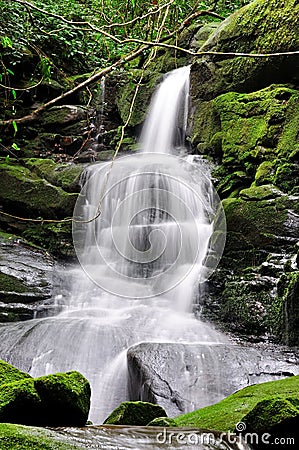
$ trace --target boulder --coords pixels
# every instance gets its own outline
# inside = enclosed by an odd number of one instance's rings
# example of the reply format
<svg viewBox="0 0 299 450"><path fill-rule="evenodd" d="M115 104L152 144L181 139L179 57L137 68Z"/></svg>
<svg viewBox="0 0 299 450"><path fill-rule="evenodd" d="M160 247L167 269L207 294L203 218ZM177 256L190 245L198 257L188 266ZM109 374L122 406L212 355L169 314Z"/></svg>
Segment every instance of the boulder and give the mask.
<svg viewBox="0 0 299 450"><path fill-rule="evenodd" d="M104 424L117 425L126 425L145 426L154 419L159 417L168 416L164 410L161 406L147 402L138 401L134 402L128 401L120 404L108 417L104 422Z"/></svg>
<svg viewBox="0 0 299 450"><path fill-rule="evenodd" d="M285 354L274 349L263 350L246 345L216 344L146 343L141 343L130 348L127 353L129 378L129 395L132 400L150 402L157 404L163 407L170 417L215 403L237 390L250 384L280 379L289 375L299 375L299 363L298 358L290 353Z"/></svg>
<svg viewBox="0 0 299 450"><path fill-rule="evenodd" d="M24 161L27 168L29 168L32 172L37 174L41 178L46 180L55 186L60 187L67 192L72 193L80 191L79 179L85 167L80 164L66 163L57 164L51 159L32 158L24 159Z"/></svg>
<svg viewBox="0 0 299 450"><path fill-rule="evenodd" d="M90 406L90 396L91 394L89 382L79 373L75 371L50 375L34 379L28 375L1 361L0 369L7 368L7 377L4 373L1 378L0 393L0 422L19 423L19 424L43 426L84 426L87 420Z"/></svg>
<svg viewBox="0 0 299 450"><path fill-rule="evenodd" d="M157 417L147 424L147 426L167 427L171 427L176 426L175 420L167 417Z"/></svg>
<svg viewBox="0 0 299 450"><path fill-rule="evenodd" d="M89 383L79 372L73 371L69 372L44 376L34 380L34 386L39 396L42 403L42 414L39 419L39 423L44 426L84 426L87 422L90 406L90 401L91 391Z"/></svg>
<svg viewBox="0 0 299 450"><path fill-rule="evenodd" d="M53 220L53 222L34 222L17 219L0 213L0 222L1 228L24 238L28 241L48 250L53 254L64 257L74 256L72 241L71 221L62 221L66 218L70 219L80 190L79 179L84 167L67 164L56 164L53 160L33 158L20 161L11 159L8 164L3 158L0 162L1 190L0 197L0 208L2 207L5 213L24 218Z"/></svg>
<svg viewBox="0 0 299 450"><path fill-rule="evenodd" d="M229 92L219 96L208 102L204 102L195 109L191 138L199 153L206 154L219 165L213 173L218 190L223 197L230 195L236 196L241 189L249 187L253 182L256 186L273 184L285 193L298 193L299 180L298 175L298 141L297 132L299 96L299 91L283 85L272 85L264 89L250 93Z"/></svg>
<svg viewBox="0 0 299 450"><path fill-rule="evenodd" d="M236 392L215 404L175 418L176 425L180 427L195 427L211 429L215 429L226 432L235 430L241 432L240 426L236 425L241 422L246 425L242 427L245 434L247 429L247 418L250 426L249 431L259 433L262 429L269 433L272 427L279 423L283 423L283 417L290 418L298 417L298 410L297 406L299 402L298 390L299 386L299 376L293 376L285 379L249 386ZM259 421L257 416L254 417L254 410L260 414L261 422ZM267 415L267 412L275 413L273 417ZM283 408L280 412L277 408L281 407Z"/></svg>
<svg viewBox="0 0 299 450"><path fill-rule="evenodd" d="M14 236L2 233L0 236L0 322L6 322L33 319L37 313L41 314L43 310L49 310L52 296L60 279L58 269L59 265L49 255L42 251L27 244Z"/></svg>
<svg viewBox="0 0 299 450"><path fill-rule="evenodd" d="M271 439L280 437L294 438L298 435L297 430L299 423L299 395L295 396L280 397L279 392L271 398L267 398L260 401L242 418L241 422L245 424L246 427L242 434L251 433L256 433L260 436L268 434Z"/></svg>
<svg viewBox="0 0 299 450"><path fill-rule="evenodd" d="M72 216L73 209L78 195L74 193L68 193L59 187L53 185L44 179L39 177L27 168L17 164L11 163L0 163L1 184L0 203L5 210L13 214L22 215L31 218L36 218L40 217L52 219L61 218Z"/></svg>
<svg viewBox="0 0 299 450"><path fill-rule="evenodd" d="M228 17L215 31L200 49L202 51L237 53L264 53L262 54L297 51L299 44L299 6L296 0L256 0ZM192 67L191 88L191 94L194 100L209 100L222 93L232 91L247 92L263 88L273 83L286 83L298 81L298 59L296 55L267 58L237 57L230 55L206 55L197 59Z"/></svg>
<svg viewBox="0 0 299 450"><path fill-rule="evenodd" d="M41 417L40 415L41 411L41 400L38 393L35 388L33 378L25 379L25 380L2 384L0 388L0 422L13 423L18 423L28 425L39 425Z"/></svg>

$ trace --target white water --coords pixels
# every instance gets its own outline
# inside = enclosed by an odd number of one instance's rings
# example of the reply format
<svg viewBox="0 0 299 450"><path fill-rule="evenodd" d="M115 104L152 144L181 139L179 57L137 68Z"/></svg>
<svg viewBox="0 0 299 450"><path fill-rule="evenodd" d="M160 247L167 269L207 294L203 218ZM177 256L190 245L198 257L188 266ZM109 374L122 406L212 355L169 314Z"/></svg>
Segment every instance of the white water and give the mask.
<svg viewBox="0 0 299 450"><path fill-rule="evenodd" d="M211 260L218 260L221 252L214 240L215 220L219 221L219 209L210 180L205 174L205 167L167 154L176 152L174 143L178 142L175 131L179 127L184 135L189 74L189 67L172 72L163 82L154 99L141 140L143 153L124 158L116 162L107 179L110 165L104 164L91 166L86 175L86 181L76 206L74 217L79 220L88 220L95 216L103 191L105 195L101 207L102 215L90 223L75 223L73 233L78 256L85 273L78 267L65 274L72 287L71 296L65 301L63 310L58 316L3 326L0 350L3 358L37 376L58 371L79 370L90 380L92 387L92 405L90 418L95 423L101 423L120 402L128 399L127 384L126 349L134 344L145 341L164 342L224 342L225 338L209 325L193 318L192 305L196 298L196 286L208 276L211 270ZM194 408L210 403L208 398L202 398L202 392L194 393Z"/></svg>

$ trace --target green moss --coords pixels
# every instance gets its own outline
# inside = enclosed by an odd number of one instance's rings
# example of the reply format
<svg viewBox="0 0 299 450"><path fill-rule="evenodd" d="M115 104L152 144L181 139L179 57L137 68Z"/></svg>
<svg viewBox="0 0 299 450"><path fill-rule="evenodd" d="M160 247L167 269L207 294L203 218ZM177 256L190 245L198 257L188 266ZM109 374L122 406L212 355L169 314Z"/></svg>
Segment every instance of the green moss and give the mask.
<svg viewBox="0 0 299 450"><path fill-rule="evenodd" d="M220 308L220 315L221 319L231 324L231 330L247 335L255 334L260 335L266 331L269 331L269 327L268 312L271 307L272 299L267 285L262 283L258 283L254 275L241 278L226 282L225 287L222 293Z"/></svg>
<svg viewBox="0 0 299 450"><path fill-rule="evenodd" d="M256 171L255 178L255 182L256 186L259 186L265 184L272 184L274 179L274 161L263 161L258 167Z"/></svg>
<svg viewBox="0 0 299 450"><path fill-rule="evenodd" d="M174 419L177 426L184 427L196 427L204 429L214 429L225 432L234 431L236 424L242 421L245 416L262 400L271 399L276 396L282 399L298 399L299 380L299 376L295 376L286 379L249 386L233 394L216 404L200 409L196 411L179 416Z"/></svg>
<svg viewBox="0 0 299 450"><path fill-rule="evenodd" d="M213 174L217 180L216 186L221 196L228 196L239 187L247 187L254 182L256 186L273 183L285 192L291 193L298 184L299 176L296 161L297 156L296 149L298 145L293 117L290 112L294 111L294 105L299 105L299 92L282 85L273 85L262 90L248 94L243 94L232 92L218 96L214 101L198 103L193 128L192 140L197 146L198 151L209 155L220 165ZM292 155L293 162L286 163L285 154ZM242 173L242 178L236 175Z"/></svg>
<svg viewBox="0 0 299 450"><path fill-rule="evenodd" d="M26 379L31 378L29 374L26 373L21 371L13 366L9 364L4 361L0 360L0 385L17 381L20 381Z"/></svg>
<svg viewBox="0 0 299 450"><path fill-rule="evenodd" d="M241 190L239 194L240 198L241 198L245 200L264 200L274 198L281 195L282 194L275 186L271 185L264 185L260 186L255 186L245 189Z"/></svg>
<svg viewBox="0 0 299 450"><path fill-rule="evenodd" d="M3 205L11 209L18 210L29 217L37 218L39 216L46 218L53 218L71 216L77 198L77 194L68 194L60 188L52 185L43 179L39 178L36 174L31 172L28 168L15 164L0 164L1 188L0 195L0 199Z"/></svg>
<svg viewBox="0 0 299 450"><path fill-rule="evenodd" d="M159 417L157 418L156 418L147 424L147 426L152 426L167 427L171 427L176 426L176 424L175 420L167 417Z"/></svg>
<svg viewBox="0 0 299 450"><path fill-rule="evenodd" d="M24 293L28 291L28 288L18 279L10 275L0 272L0 297L2 301L3 301L1 293L5 291L9 292Z"/></svg>
<svg viewBox="0 0 299 450"><path fill-rule="evenodd" d="M290 345L298 345L299 341L299 305L298 301L299 295L299 271L294 271L292 272L283 274L278 283L277 290L277 294L272 306L270 318L272 322L273 330L283 343Z"/></svg>
<svg viewBox="0 0 299 450"><path fill-rule="evenodd" d="M143 122L147 113L148 108L151 96L154 90L156 80L160 73L153 75L149 74L145 76L138 90L138 93L135 100L132 115L128 125L135 126ZM142 73L142 69L131 69L126 75L127 78L122 85L116 100L119 113L124 124L129 116L135 90Z"/></svg>
<svg viewBox="0 0 299 450"><path fill-rule="evenodd" d="M284 163L280 164L276 171L274 179L275 184L279 187L285 192L290 192L290 193L299 191L299 168L298 164Z"/></svg>
<svg viewBox="0 0 299 450"><path fill-rule="evenodd" d="M24 159L25 164L29 169L35 173L40 177L48 181L53 184L62 188L68 192L73 192L78 190L78 184L80 176L84 169L82 165L68 164L56 164L53 160L49 159L33 158L28 159Z"/></svg>
<svg viewBox="0 0 299 450"><path fill-rule="evenodd" d="M226 199L223 203L225 211L227 223L227 238L226 253L232 250L239 250L244 251L254 249L275 250L277 246L276 235L284 235L285 224L287 217L287 209L280 205L279 199L271 201L265 200L260 200L244 201L240 199L235 199ZM245 266L253 265L249 263Z"/></svg>
<svg viewBox="0 0 299 450"><path fill-rule="evenodd" d="M53 255L61 257L70 257L74 256L74 251L72 239L72 227L71 220L66 222L34 224L26 228L22 235L29 243L37 245L43 249L50 251Z"/></svg>
<svg viewBox="0 0 299 450"><path fill-rule="evenodd" d="M27 424L38 423L41 404L40 398L34 386L34 381L31 377L20 381L17 381L1 385L0 396L0 422L18 423Z"/></svg>
<svg viewBox="0 0 299 450"><path fill-rule="evenodd" d="M134 402L127 401L120 404L108 417L103 424L124 425L134 425L139 426L146 425L154 419L158 417L166 417L167 415L162 407L151 403L138 401Z"/></svg>
<svg viewBox="0 0 299 450"><path fill-rule="evenodd" d="M7 424L2 423L0 426L0 449L3 450L72 450L79 450L81 447L69 443L59 435L49 430L19 425Z"/></svg>
<svg viewBox="0 0 299 450"><path fill-rule="evenodd" d="M87 420L90 406L90 398L91 392L89 383L86 378L82 376L79 372L73 371L72 372L60 373L41 377L34 380L34 385L39 395L44 406L44 414L43 425L54 426L68 425L73 426L84 426Z"/></svg>
<svg viewBox="0 0 299 450"><path fill-rule="evenodd" d="M201 49L207 51L261 53L285 52L297 50L299 44L299 6L296 0L271 0L267 1L261 0L256 0L238 11L225 20ZM217 94L234 90L252 90L266 86L277 80L281 80L283 76L290 81L296 73L296 56L292 57L269 59L238 57L217 61L215 72L212 76L213 80L209 80L201 86L200 91L205 95ZM199 61L199 71L201 66Z"/></svg>
<svg viewBox="0 0 299 450"><path fill-rule="evenodd" d="M294 418L298 420L299 414L299 396L296 398L282 398L278 397L268 398L257 403L251 411L243 417L242 422L246 424L246 432L255 432L260 434L268 432L283 426L286 426L293 421Z"/></svg>
<svg viewBox="0 0 299 450"><path fill-rule="evenodd" d="M84 426L87 420L90 406L90 396L91 394L89 382L78 372L71 372L49 375L35 379L11 366L1 361L0 366L0 381L1 385L0 394L0 422L20 423L30 425L53 426Z"/></svg>

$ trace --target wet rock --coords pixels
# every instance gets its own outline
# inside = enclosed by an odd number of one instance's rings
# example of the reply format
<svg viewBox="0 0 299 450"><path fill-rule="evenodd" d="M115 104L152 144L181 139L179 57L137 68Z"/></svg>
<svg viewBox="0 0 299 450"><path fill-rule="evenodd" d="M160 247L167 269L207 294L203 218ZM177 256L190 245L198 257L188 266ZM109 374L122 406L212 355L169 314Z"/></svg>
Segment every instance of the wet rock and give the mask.
<svg viewBox="0 0 299 450"><path fill-rule="evenodd" d="M0 263L1 291L1 300L8 302L15 300L22 301L25 303L49 298L52 294L53 281L54 261L50 256L40 251L29 248L16 242L11 242L0 239L0 250L1 254Z"/></svg>
<svg viewBox="0 0 299 450"><path fill-rule="evenodd" d="M104 424L117 425L134 425L139 426L146 425L154 419L160 417L167 416L163 408L155 404L150 403L146 402L138 401L136 402L124 402L119 405L109 416L105 421Z"/></svg>
<svg viewBox="0 0 299 450"><path fill-rule="evenodd" d="M290 353L285 353L272 349L266 350L251 348L247 346L220 344L181 344L144 343L131 347L128 351L128 364L130 397L134 400L148 401L162 406L169 416L175 416L181 413L191 411L215 403L236 390L251 384L280 379L290 375L299 374L299 361Z"/></svg>
<svg viewBox="0 0 299 450"><path fill-rule="evenodd" d="M281 337L282 341L289 345L298 345L299 341L299 301L298 303L299 295L299 271L297 270L285 274L280 278L278 286L278 293L275 305L278 310L277 316L278 320L276 320L277 332Z"/></svg>
<svg viewBox="0 0 299 450"><path fill-rule="evenodd" d="M53 258L41 251L20 243L12 238L0 237L0 322L6 322L31 319L41 310L46 310L51 307L52 298L55 285L59 282L59 278ZM46 306L47 302L50 305Z"/></svg>
<svg viewBox="0 0 299 450"><path fill-rule="evenodd" d="M65 105L61 106L55 106L48 110L42 113L42 122L45 127L49 127L65 125L74 122L78 122L86 117L86 111L81 107L73 105Z"/></svg>

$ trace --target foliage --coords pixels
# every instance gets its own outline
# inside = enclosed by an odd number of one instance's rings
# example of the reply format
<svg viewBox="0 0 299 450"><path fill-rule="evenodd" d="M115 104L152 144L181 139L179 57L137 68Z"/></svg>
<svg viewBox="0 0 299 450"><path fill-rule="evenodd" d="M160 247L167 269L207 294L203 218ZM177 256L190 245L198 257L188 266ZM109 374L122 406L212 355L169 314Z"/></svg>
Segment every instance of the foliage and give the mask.
<svg viewBox="0 0 299 450"><path fill-rule="evenodd" d="M151 41L168 34L185 21L188 16L198 10L209 8L225 16L233 10L243 5L247 0L236 0L232 2L224 0L208 0L204 3L194 0L187 2L180 0L67 0L37 0L33 1L11 0L0 0L0 87L3 110L2 118L14 118L26 100L25 90L42 81L57 80L68 89L72 83L69 77L75 73L86 73L106 66L137 48L138 43L128 41L128 39Z"/></svg>

